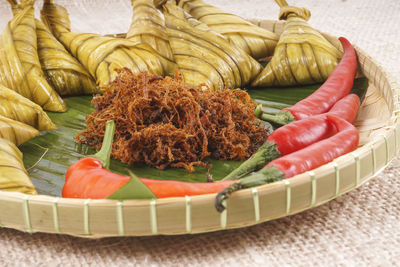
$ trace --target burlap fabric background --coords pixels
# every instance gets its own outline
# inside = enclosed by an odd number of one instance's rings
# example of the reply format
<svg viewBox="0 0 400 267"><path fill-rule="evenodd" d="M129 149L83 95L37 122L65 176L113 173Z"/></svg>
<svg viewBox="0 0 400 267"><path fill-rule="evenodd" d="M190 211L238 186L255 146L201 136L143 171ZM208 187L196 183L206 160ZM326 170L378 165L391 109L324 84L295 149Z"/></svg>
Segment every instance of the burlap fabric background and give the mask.
<svg viewBox="0 0 400 267"><path fill-rule="evenodd" d="M245 265L249 266L258 265L310 265L325 266L344 265L383 266L400 264L400 158L396 158L382 174L364 186L324 205L296 215L250 227L243 229L196 235L147 237L113 238L90 240L60 235L42 234L29 234L9 229L0 229L0 266L29 265L50 266L65 265L97 265L101 266L152 265ZM327 1L309 0L298 1L288 0L290 4L303 6L309 8L312 14L310 24L319 29L334 35L347 37L350 41L357 44L379 62L400 81L400 0L331 0ZM129 0L119 1L86 0L76 1L60 1L70 10L74 30L105 33L124 32L129 28L131 11ZM244 17L266 19L276 19L279 10L273 0L212 0L211 3ZM0 4L0 27L3 28L11 16L7 2L3 0Z"/></svg>

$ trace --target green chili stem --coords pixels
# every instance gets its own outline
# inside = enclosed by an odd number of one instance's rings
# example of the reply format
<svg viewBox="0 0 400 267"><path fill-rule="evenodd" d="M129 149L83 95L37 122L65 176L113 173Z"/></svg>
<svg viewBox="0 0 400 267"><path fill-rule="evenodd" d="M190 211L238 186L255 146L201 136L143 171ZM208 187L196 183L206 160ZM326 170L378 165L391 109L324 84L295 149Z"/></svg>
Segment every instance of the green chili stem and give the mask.
<svg viewBox="0 0 400 267"><path fill-rule="evenodd" d="M262 114L263 114L262 105L263 104L259 104L259 106L258 104L254 112L254 113L257 118L261 118Z"/></svg>
<svg viewBox="0 0 400 267"><path fill-rule="evenodd" d="M284 173L279 170L273 166L268 167L264 168L252 175L247 176L236 182L232 184L228 187L221 191L216 197L215 206L218 212L222 212L225 208L223 201L227 199L234 192L243 189L259 186L270 183L278 181L284 179Z"/></svg>
<svg viewBox="0 0 400 267"><path fill-rule="evenodd" d="M115 129L115 125L114 121L107 121L106 123L106 127L102 145L101 149L95 154L92 156L98 159L102 162L104 168L108 169L110 164L110 158L112 147L114 136Z"/></svg>
<svg viewBox="0 0 400 267"><path fill-rule="evenodd" d="M268 163L273 160L281 156L281 153L278 151L276 143L266 141L262 146L259 147L259 148L250 158L245 161L237 168L227 175L221 180L231 180L240 179L245 176L252 172L257 171L263 167Z"/></svg>
<svg viewBox="0 0 400 267"><path fill-rule="evenodd" d="M286 110L285 110L273 115L269 115L271 114L264 113L261 115L261 119L275 124L280 125L282 126L294 121L295 121L295 117L292 115L290 111Z"/></svg>

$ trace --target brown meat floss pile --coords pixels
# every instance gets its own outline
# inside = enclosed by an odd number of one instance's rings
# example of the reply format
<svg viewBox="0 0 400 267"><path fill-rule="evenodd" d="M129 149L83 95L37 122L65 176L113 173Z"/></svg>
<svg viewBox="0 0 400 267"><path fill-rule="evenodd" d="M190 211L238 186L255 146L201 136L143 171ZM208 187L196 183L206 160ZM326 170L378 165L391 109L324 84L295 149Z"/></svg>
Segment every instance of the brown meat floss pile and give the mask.
<svg viewBox="0 0 400 267"><path fill-rule="evenodd" d="M218 92L212 91L202 86L195 88L186 86L178 74L174 78L153 76L147 73L134 74L128 69L120 69L116 79L105 88L106 94L94 96L93 101L96 111L86 117L87 129L79 134L77 140L100 149L104 134L105 124L108 120L115 120L116 128L112 152L112 156L126 163L142 162L160 169L168 167L184 167L190 172L194 171L194 165L207 166L202 160L209 156L216 159L227 160L243 160L251 156L265 140L267 136L267 132L254 115L255 103L245 91L239 89L231 90L226 89Z"/></svg>

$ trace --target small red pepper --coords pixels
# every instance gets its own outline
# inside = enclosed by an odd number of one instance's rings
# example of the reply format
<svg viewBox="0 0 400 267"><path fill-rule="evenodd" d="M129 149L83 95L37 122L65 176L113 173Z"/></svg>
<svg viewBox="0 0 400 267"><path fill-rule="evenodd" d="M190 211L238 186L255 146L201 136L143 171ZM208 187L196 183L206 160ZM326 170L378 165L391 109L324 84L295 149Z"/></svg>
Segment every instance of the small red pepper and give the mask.
<svg viewBox="0 0 400 267"><path fill-rule="evenodd" d="M300 150L286 155L274 160L267 164L264 168L252 175L247 176L243 178L238 182L231 185L218 194L216 200L216 207L218 211L224 210L224 206L222 205L222 201L228 198L232 192L242 189L240 181L248 179L256 180L260 183L263 181L275 181L280 179L289 178L321 166L329 162L338 157L348 153L356 149L359 141L359 135L357 129L350 123L336 116L329 114L319 116L325 116L328 121L335 129L335 134L328 138L312 144Z"/></svg>
<svg viewBox="0 0 400 267"><path fill-rule="evenodd" d="M336 116L328 114L326 116L327 120L335 126L337 133L331 137L320 141L295 152L274 160L265 166L265 168L276 168L284 173L286 179L301 173L314 169L325 164L342 155L349 153L357 148L359 140L359 135L357 129L350 123Z"/></svg>
<svg viewBox="0 0 400 267"><path fill-rule="evenodd" d="M114 122L110 121L106 125L106 130L101 150L92 157L87 157L80 160L70 166L67 172L64 186L62 192L62 196L68 198L80 198L101 199L108 198L121 190L125 189L131 179L139 179L151 192L153 197L161 198L172 197L180 197L216 193L220 191L236 181L221 181L206 183L194 183L164 180L156 180L119 175L107 170L109 162L115 127ZM123 197L127 199L143 198L143 193L138 194L133 194ZM144 195L149 197L149 194Z"/></svg>
<svg viewBox="0 0 400 267"><path fill-rule="evenodd" d="M257 151L253 156L244 162L236 169L221 180L228 180L239 179L247 175L251 172L258 170L271 161L282 156L295 152L321 140L328 138L334 134L335 130L331 122L327 119L326 114L335 115L352 123L355 119L360 105L360 101L358 96L354 94L350 94L338 101L331 109L328 113L318 115L299 120L294 121L277 129L268 136L267 140Z"/></svg>
<svg viewBox="0 0 400 267"><path fill-rule="evenodd" d="M280 125L284 125L296 120L300 120L311 116L328 112L337 101L349 94L352 88L357 69L357 57L356 52L348 40L341 36L339 39L344 49L344 54L341 60L334 70L320 88L315 91L314 93L290 107L285 108L276 115L262 114L263 119Z"/></svg>

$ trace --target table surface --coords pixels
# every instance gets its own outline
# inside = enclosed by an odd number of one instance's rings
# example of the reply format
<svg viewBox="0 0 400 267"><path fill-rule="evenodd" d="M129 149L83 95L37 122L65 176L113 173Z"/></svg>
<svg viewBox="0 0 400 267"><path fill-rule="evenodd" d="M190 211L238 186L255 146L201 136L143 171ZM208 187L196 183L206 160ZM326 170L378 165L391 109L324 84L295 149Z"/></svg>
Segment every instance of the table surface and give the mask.
<svg viewBox="0 0 400 267"><path fill-rule="evenodd" d="M325 204L299 214L241 229L194 235L143 237L111 238L92 240L62 235L45 234L41 233L29 234L10 229L0 228L0 265L105 265L123 266L128 264L153 265L222 265L242 265L267 264L273 266L282 265L321 265L325 266L362 264L367 265L394 265L400 263L400 157L396 157L381 175L358 189ZM288 0L289 4L307 7L313 13L309 23L316 28L336 36L344 36L367 52L400 82L400 0L324 0ZM125 32L130 26L131 9L129 0L110 1L92 0L70 1L60 0L55 2L65 5L71 13L73 30L104 33ZM210 3L246 18L277 19L279 9L273 0L209 0ZM11 17L8 4L4 0L0 4L0 27L4 28L6 23ZM99 18L105 25L98 25ZM37 1L39 7L42 1Z"/></svg>

